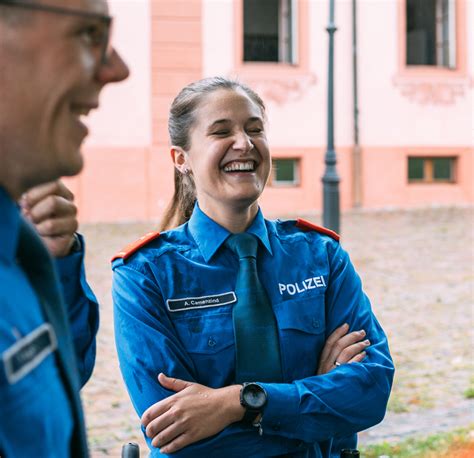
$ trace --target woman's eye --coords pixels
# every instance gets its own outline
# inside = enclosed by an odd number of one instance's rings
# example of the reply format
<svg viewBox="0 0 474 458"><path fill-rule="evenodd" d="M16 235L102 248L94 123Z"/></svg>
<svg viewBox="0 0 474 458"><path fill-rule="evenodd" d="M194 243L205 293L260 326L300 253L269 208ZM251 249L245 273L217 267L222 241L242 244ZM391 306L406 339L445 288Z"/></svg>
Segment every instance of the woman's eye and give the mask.
<svg viewBox="0 0 474 458"><path fill-rule="evenodd" d="M264 130L260 128L250 128L252 129L248 129L248 132L252 134L258 134L262 132Z"/></svg>
<svg viewBox="0 0 474 458"><path fill-rule="evenodd" d="M214 132L214 135L221 136L228 135L229 133L229 131L227 130L221 130Z"/></svg>

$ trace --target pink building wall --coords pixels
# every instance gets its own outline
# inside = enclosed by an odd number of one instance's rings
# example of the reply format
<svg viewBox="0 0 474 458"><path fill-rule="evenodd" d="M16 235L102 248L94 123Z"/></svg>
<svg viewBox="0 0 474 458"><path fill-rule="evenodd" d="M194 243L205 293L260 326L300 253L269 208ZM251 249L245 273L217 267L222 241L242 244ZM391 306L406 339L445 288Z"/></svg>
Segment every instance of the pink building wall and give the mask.
<svg viewBox="0 0 474 458"><path fill-rule="evenodd" d="M92 134L85 147L86 166L81 176L66 180L76 195L82 221L117 221L158 219L172 194L172 171L166 130L167 112L172 99L184 84L205 76L222 75L236 77L254 87L267 102L269 139L274 157L299 158L301 166L300 187L267 187L260 202L268 215L297 214L320 211L322 199L321 179L326 140L327 38L328 0L298 0L298 65L242 63L242 0L111 0L111 6L116 18L114 41L131 66L132 74L128 81L105 90L100 111L90 119ZM407 71L404 65L404 0L358 0L358 39L362 204L363 208L410 207L438 204L474 204L473 165L474 141L473 99L474 81L474 31L466 24L474 24L474 1L457 0L457 67L456 71L425 67ZM335 93L336 145L342 210L351 208L354 200L352 158L353 137L351 3L347 0L336 0L336 60ZM456 183L436 184L407 184L407 155L457 156Z"/></svg>

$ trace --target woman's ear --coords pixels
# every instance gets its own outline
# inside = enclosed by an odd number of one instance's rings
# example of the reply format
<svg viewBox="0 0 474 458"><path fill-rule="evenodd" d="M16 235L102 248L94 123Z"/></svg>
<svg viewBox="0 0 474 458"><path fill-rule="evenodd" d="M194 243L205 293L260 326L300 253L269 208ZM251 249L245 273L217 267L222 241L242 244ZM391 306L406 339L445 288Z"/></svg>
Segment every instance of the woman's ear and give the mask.
<svg viewBox="0 0 474 458"><path fill-rule="evenodd" d="M188 154L180 147L176 146L172 146L170 152L171 157L175 167L179 172L186 175L190 173L190 168L188 164Z"/></svg>

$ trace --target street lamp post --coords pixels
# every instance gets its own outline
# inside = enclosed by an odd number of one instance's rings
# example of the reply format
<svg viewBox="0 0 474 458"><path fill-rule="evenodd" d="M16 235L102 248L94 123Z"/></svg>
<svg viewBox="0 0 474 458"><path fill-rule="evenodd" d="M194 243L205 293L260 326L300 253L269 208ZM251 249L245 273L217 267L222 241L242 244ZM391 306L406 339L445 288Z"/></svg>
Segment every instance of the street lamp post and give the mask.
<svg viewBox="0 0 474 458"><path fill-rule="evenodd" d="M336 168L336 153L334 147L334 34L337 29L334 22L334 8L335 10L334 0L329 0L330 11L329 12L329 23L326 30L328 31L329 37L328 81L327 131L327 148L325 156L325 171L322 178L323 188L323 225L328 228L339 233L340 223L339 194L339 178Z"/></svg>

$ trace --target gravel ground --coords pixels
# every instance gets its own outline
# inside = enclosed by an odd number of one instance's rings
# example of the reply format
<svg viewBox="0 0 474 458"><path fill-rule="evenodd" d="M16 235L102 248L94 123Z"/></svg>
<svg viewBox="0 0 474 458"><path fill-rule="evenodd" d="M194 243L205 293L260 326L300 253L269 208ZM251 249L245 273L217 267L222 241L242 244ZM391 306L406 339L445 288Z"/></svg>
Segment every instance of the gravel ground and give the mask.
<svg viewBox="0 0 474 458"><path fill-rule="evenodd" d="M474 233L474 208L434 208L408 211L354 212L342 216L342 244L349 252L360 275L378 318L388 335L397 371L388 413L383 423L360 434L360 442L365 444L387 440L393 442L413 435L424 435L461 426L468 426L474 422L473 401L465 399L464 393L473 381ZM117 250L152 229L154 223L111 225L86 225L81 228L87 240L87 265L88 279L101 304L101 327L99 332L97 361L93 377L83 391L92 457L120 456L121 445L129 440L140 443L143 457L146 449L138 425L138 420L122 383L114 347L111 294L111 272L108 260ZM307 219L320 223L319 215L306 215Z"/></svg>

